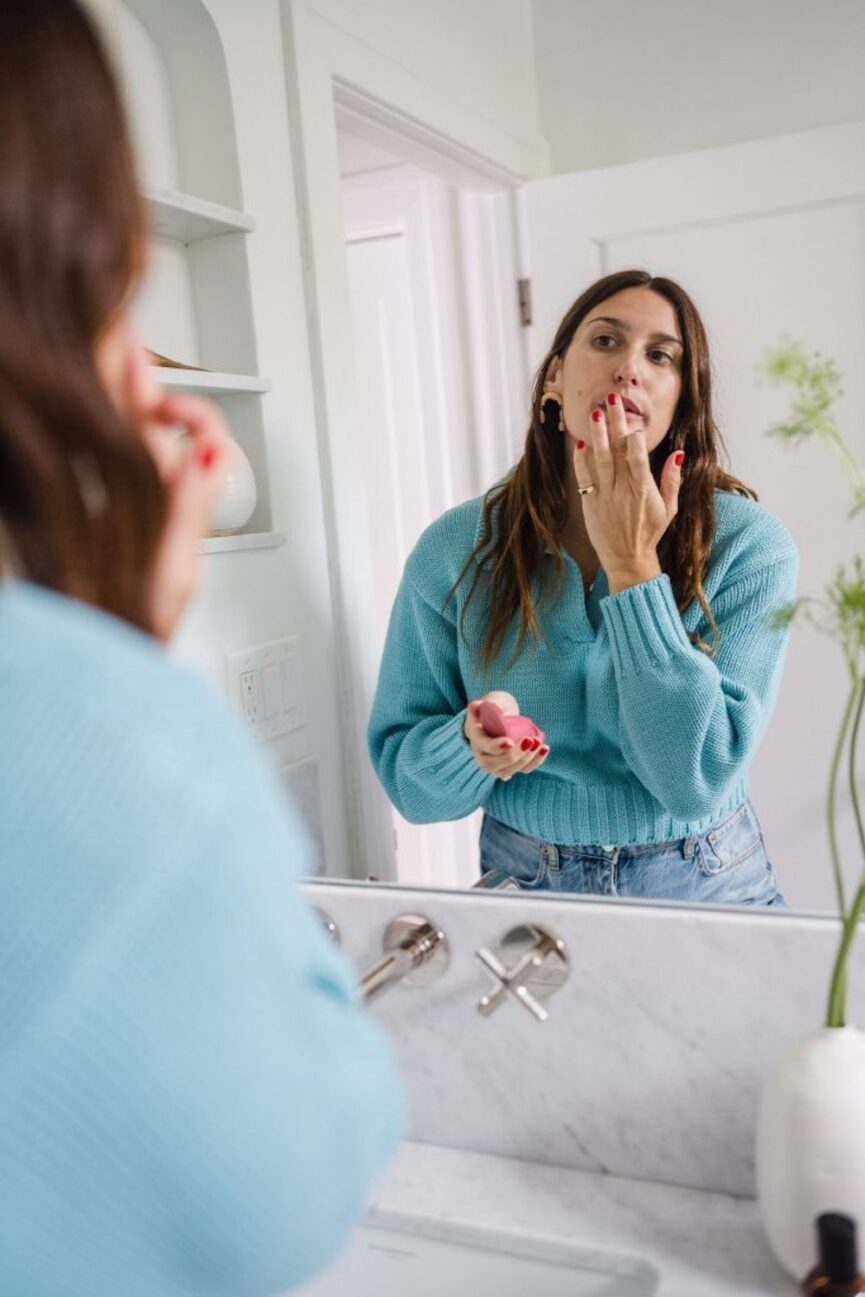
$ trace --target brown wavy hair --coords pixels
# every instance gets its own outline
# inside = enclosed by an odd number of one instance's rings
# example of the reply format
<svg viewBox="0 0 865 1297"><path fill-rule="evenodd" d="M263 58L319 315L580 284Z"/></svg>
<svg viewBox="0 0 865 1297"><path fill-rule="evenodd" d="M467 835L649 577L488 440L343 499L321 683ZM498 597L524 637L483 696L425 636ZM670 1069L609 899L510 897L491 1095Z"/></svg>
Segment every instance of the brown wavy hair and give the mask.
<svg viewBox="0 0 865 1297"><path fill-rule="evenodd" d="M714 536L714 490L719 489L758 499L756 492L724 470L719 461L719 450L727 451L712 412L711 371L707 335L693 301L676 282L635 268L607 275L589 286L567 311L534 380L530 424L521 458L508 476L485 493L481 536L445 600L446 607L472 568L475 574L462 613L461 626L483 570L488 577L491 612L481 653L481 665L486 673L493 667L514 618L521 618L517 645L508 666L520 656L528 639L536 652L539 639L547 640L536 613L543 602L563 590L567 574L560 539L568 519L565 452L567 433L558 431L557 418L545 422L541 404L547 372L554 358L563 358L580 324L595 307L622 290L644 286L668 300L675 310L683 338L682 389L669 431L650 455L651 472L657 484L669 453L684 448L688 460L680 491L678 512L658 545L660 568L669 575L680 614L697 598L714 633L711 647L693 632L690 640L711 657L716 654L720 636L703 588ZM542 557L548 548L556 558L553 582ZM540 578L540 596L537 607L531 594L534 577Z"/></svg>
<svg viewBox="0 0 865 1297"><path fill-rule="evenodd" d="M118 413L101 383L94 362L95 345L136 288L145 259L146 232L122 101L109 61L91 22L74 0L30 0L0 5L0 527L4 565L19 576L99 606L143 628L152 629L147 602L148 577L165 517L164 495L153 463L138 435Z"/></svg>

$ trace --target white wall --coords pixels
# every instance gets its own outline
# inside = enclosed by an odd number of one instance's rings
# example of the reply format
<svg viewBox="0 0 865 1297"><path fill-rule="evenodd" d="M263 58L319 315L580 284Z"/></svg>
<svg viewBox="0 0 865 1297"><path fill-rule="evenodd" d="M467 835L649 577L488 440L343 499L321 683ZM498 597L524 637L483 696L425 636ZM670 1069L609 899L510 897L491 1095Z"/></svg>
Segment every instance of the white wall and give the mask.
<svg viewBox="0 0 865 1297"><path fill-rule="evenodd" d="M290 9L306 8L366 48L382 97L392 101L402 74L411 80L411 95L417 119L522 175L542 174L546 169L546 146L541 133L534 73L532 0L366 0L350 3L339 0L284 0Z"/></svg>
<svg viewBox="0 0 865 1297"><path fill-rule="evenodd" d="M603 0L534 0L534 36L541 124L550 146L552 172L560 173L722 145L865 119L865 5L855 0L731 0L712 4L707 0Z"/></svg>

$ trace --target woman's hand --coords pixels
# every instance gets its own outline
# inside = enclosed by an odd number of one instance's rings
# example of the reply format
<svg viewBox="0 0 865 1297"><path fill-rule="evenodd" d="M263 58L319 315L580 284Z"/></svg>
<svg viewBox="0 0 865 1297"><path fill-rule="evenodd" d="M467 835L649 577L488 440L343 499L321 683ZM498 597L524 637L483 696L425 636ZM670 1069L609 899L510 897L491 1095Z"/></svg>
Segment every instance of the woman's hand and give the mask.
<svg viewBox="0 0 865 1297"><path fill-rule="evenodd" d="M231 439L219 408L208 400L164 391L151 376L143 348L133 339L129 340L122 410L137 429L154 460L163 483L167 501L166 523L155 557L150 584L150 602L154 632L161 640L168 641L196 588L199 574L199 541L208 529L213 507L227 470Z"/></svg>
<svg viewBox="0 0 865 1297"><path fill-rule="evenodd" d="M573 461L577 484L582 487L594 485L595 491L581 497L585 526L592 545L609 580L610 590L621 581L633 585L634 579L644 580L661 574L656 547L678 511L678 497L682 479L683 452L671 453L663 468L659 491L651 471L645 433L642 428L629 429L621 398L612 392L607 399L605 411L593 410L587 442L578 441L573 451Z"/></svg>
<svg viewBox="0 0 865 1297"><path fill-rule="evenodd" d="M464 727L464 732L477 762L483 771L506 781L516 774L527 774L538 768L548 756L550 748L536 739L525 738L517 741L506 737L492 737L482 728L478 715L481 699L469 702ZM515 711L502 703L502 696L498 691L484 696L501 705L506 714L519 714L518 706Z"/></svg>

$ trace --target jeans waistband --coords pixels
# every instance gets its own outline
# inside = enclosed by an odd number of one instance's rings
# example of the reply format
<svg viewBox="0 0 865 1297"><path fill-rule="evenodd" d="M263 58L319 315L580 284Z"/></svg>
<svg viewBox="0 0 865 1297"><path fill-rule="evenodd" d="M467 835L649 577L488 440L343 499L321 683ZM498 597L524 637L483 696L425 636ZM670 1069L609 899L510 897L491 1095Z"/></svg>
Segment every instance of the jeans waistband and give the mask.
<svg viewBox="0 0 865 1297"><path fill-rule="evenodd" d="M549 843L495 820L510 832L519 833L521 837L539 847L554 847L559 851L564 850L587 856L595 856L599 858L617 858L623 855L634 857L649 853L657 853L664 850L681 849L684 859L689 860L693 857L700 834L661 842L645 844L634 844L618 847L614 844L573 844ZM484 812L492 821L496 818Z"/></svg>

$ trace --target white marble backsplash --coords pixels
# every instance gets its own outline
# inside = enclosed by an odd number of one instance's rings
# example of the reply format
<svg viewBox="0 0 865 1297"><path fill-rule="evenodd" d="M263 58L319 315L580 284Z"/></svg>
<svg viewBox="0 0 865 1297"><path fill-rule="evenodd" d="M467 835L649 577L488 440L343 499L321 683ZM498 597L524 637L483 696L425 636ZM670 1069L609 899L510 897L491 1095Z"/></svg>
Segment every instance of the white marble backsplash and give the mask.
<svg viewBox="0 0 865 1297"><path fill-rule="evenodd" d="M294 810L300 817L306 829L313 856L315 873L319 875L324 874L325 850L319 767L315 758L305 758L288 764L280 769L279 776L285 789L290 796Z"/></svg>
<svg viewBox="0 0 865 1297"><path fill-rule="evenodd" d="M322 881L303 885L308 897L338 923L344 951L360 972L381 957L381 936L389 920L404 912L420 913L444 929L452 951L447 973L431 987L393 987L369 1009L393 1036L412 1102L414 1141L739 1195L754 1195L753 1133L762 1082L784 1045L821 1025L838 935L838 921L826 918L693 907L412 889ZM473 954L479 945L493 946L510 927L526 922L545 924L564 940L571 958L571 978L548 1004L549 1020L540 1024L511 999L486 1019L475 1005L492 982ZM851 968L850 1019L865 1021L865 954L860 943Z"/></svg>

